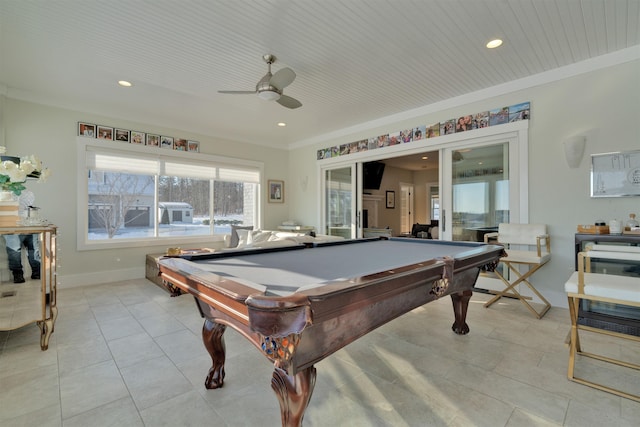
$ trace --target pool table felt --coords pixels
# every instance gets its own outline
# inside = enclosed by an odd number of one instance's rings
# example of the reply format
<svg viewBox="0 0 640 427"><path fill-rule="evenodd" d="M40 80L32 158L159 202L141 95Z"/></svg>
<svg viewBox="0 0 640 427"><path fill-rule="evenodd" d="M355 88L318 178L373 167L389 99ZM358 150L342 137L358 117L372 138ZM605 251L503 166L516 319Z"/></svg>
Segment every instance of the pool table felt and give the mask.
<svg viewBox="0 0 640 427"><path fill-rule="evenodd" d="M219 275L261 290L266 285L268 295L287 295L316 286L321 286L334 281L364 276L404 266L429 261L442 257L457 257L467 251L471 251L482 245L459 242L430 241L411 239L372 240L361 244L347 244L320 246L309 249L297 249L256 254L242 254L241 256L210 259L191 258L199 269Z"/></svg>

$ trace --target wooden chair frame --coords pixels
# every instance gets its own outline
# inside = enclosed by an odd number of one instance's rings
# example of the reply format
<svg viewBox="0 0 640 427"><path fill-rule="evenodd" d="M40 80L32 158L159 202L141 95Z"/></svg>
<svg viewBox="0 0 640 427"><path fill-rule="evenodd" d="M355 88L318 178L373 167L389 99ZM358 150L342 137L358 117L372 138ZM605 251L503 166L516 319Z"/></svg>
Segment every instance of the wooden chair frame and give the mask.
<svg viewBox="0 0 640 427"><path fill-rule="evenodd" d="M504 264L515 276L515 280L511 282L497 269L495 271L496 276L507 286L504 290L496 292L495 296L484 304L485 308L489 307L503 297L510 297L520 300L538 319L542 318L551 307L549 301L533 286L529 280L531 276L550 260L550 236L546 233L535 236L535 244L531 241L512 241L503 242L500 238L500 232L496 233L489 233L484 236L485 244L497 239L496 243L505 245L507 253L506 257L501 258L500 262ZM544 306L538 312L528 301L531 297L522 295L515 287L523 282L541 301ZM511 244L535 246L535 251L510 251L509 248ZM533 261L525 254L529 252L536 255L535 257L541 261ZM522 265L528 267L527 272L521 273L518 267ZM510 224L511 227L518 227L518 224ZM530 224L524 224L525 228Z"/></svg>
<svg viewBox="0 0 640 427"><path fill-rule="evenodd" d="M585 351L581 347L579 331L582 330L637 342L640 342L640 337L578 324L579 307L582 300L598 301L640 307L640 278L628 276L617 276L612 280L612 275L591 273L591 258L636 260L640 262L640 248L626 247L636 249L631 252L626 252L619 249L625 246L598 245L591 251L578 253L578 271L573 274L565 285L568 299L571 322L571 329L569 337L569 359L567 376L569 380L629 399L640 402L640 396L576 376L575 371L576 360L578 355L598 360L631 369L640 370L640 365L633 363ZM620 291L629 294L626 290L634 287L638 290L628 298L612 298L601 294L608 294L619 295Z"/></svg>

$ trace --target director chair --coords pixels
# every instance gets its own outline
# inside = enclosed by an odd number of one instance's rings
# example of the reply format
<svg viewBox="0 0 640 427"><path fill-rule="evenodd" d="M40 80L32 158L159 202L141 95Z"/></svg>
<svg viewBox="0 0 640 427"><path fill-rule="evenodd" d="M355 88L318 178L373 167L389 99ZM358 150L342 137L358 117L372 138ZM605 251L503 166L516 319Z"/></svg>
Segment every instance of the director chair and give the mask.
<svg viewBox="0 0 640 427"><path fill-rule="evenodd" d="M499 260L505 267L502 272L496 268L495 273L505 285L507 289L497 292L495 296L484 304L484 307L489 307L504 296L510 297L520 300L539 320L550 309L551 305L537 289L529 281L532 275L550 260L550 237L547 232L547 227L543 224L518 224L500 223L498 229L498 233L487 233L484 238L485 243L495 243L504 245L507 255ZM528 302L532 297L522 295L516 287L521 284L525 284L542 302L544 306L539 312ZM527 267L526 271L521 274L520 267ZM519 246L519 250L510 248L515 245ZM530 249L522 249L522 247Z"/></svg>
<svg viewBox="0 0 640 427"><path fill-rule="evenodd" d="M606 385L601 381L597 382L575 376L576 355L590 358L632 369L640 370L640 365L629 360L623 360L605 356L602 351L597 354L584 351L581 346L578 332L582 330L637 342L640 342L640 337L634 335L597 328L578 323L579 307L582 300L626 305L640 308L640 276L625 276L618 274L591 273L591 259L612 260L627 263L640 263L640 247L616 245L596 245L590 251L578 253L578 271L574 272L565 284L565 291L568 297L569 309L571 321L571 329L569 341L569 350L568 379L613 394L640 402L640 395ZM613 384L624 383L619 381L612 380ZM616 355L616 351L609 352Z"/></svg>

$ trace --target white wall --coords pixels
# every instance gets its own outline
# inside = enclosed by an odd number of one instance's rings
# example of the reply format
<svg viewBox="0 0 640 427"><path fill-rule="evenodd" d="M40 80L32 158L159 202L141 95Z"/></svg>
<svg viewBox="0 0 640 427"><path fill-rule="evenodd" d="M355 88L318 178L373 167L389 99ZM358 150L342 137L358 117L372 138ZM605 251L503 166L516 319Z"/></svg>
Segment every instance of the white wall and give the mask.
<svg viewBox="0 0 640 427"><path fill-rule="evenodd" d="M76 250L76 139L78 121L185 138L200 141L200 152L210 154L265 162L265 179L281 179L287 181L287 152L269 147L222 140L178 130L130 122L6 98L1 105L4 133L4 141L8 153L15 155L37 155L53 173L47 183L29 183L28 187L36 195L36 205L42 208L41 215L59 227L59 274L61 287L121 280L144 276L145 253L164 252L167 245L143 248L80 251ZM273 228L289 217L286 199L284 204L272 205L265 203L264 228Z"/></svg>
<svg viewBox="0 0 640 427"><path fill-rule="evenodd" d="M535 275L534 284L555 305L567 307L563 284L574 268L574 235L578 224L590 224L599 219L627 219L630 212L640 215L640 197L628 198L592 199L589 195L590 154L623 150L640 150L640 60L629 62L589 72L527 89L504 94L383 126L375 127L293 150L289 153L291 182L308 176L308 189L294 188L290 198L290 216L319 227L318 175L312 173L316 168L316 150L418 125L427 125L454 117L527 101L531 101L531 117L529 131L529 222L548 224L552 240L552 261ZM562 139L576 134L587 134L585 155L578 169L569 169L564 157Z"/></svg>

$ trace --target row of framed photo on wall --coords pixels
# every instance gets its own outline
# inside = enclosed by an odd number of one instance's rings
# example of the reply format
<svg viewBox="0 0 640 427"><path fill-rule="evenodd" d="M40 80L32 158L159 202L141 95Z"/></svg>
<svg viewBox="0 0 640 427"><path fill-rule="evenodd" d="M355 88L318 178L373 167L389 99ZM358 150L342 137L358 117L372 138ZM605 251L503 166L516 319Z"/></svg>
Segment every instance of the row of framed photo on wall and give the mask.
<svg viewBox="0 0 640 427"><path fill-rule="evenodd" d="M496 108L491 110L478 112L474 114L468 114L457 118L453 118L430 125L422 125L364 139L357 141L317 150L317 160L347 155L395 145L414 142L441 136L474 130L492 126L501 125L517 121L530 119L530 102L526 101L518 104Z"/></svg>
<svg viewBox="0 0 640 427"><path fill-rule="evenodd" d="M180 151L199 152L199 142L191 140L183 139L131 130L110 127L82 122L78 122L78 135L80 136L104 140L111 141L156 147Z"/></svg>

